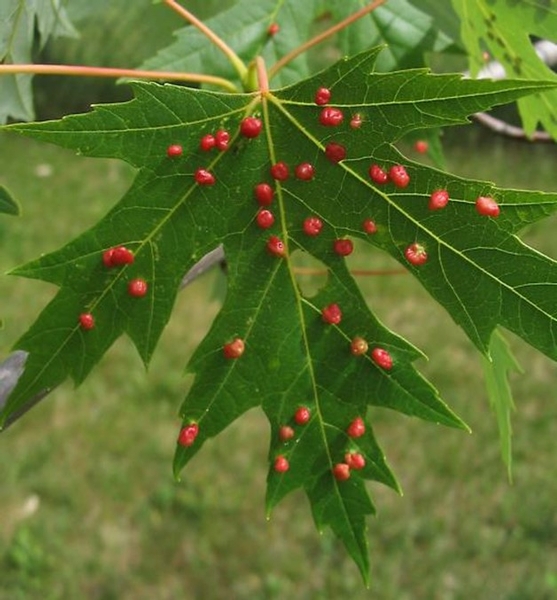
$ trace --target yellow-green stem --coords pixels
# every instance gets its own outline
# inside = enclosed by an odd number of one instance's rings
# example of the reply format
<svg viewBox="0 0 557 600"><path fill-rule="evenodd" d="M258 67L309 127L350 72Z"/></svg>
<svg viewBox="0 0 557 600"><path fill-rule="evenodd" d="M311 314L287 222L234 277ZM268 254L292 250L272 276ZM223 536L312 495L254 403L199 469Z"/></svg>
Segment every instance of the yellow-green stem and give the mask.
<svg viewBox="0 0 557 600"><path fill-rule="evenodd" d="M236 70L242 83L245 80L248 70L245 64L233 50L226 43L201 21L189 11L183 7L174 0L163 0L166 5L173 10L198 29L217 47L226 55L232 65Z"/></svg>
<svg viewBox="0 0 557 600"><path fill-rule="evenodd" d="M225 89L231 92L238 92L237 88L232 82L220 77L201 74L127 69L80 66L74 65L28 64L0 64L0 74L37 74L116 78L125 77L140 79L178 81L211 84Z"/></svg>

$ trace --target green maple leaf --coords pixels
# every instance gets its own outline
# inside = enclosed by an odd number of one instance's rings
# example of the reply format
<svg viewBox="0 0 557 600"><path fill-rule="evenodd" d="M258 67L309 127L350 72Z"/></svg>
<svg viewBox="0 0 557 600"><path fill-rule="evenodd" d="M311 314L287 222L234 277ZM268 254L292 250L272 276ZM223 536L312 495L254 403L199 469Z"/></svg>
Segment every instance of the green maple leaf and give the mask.
<svg viewBox="0 0 557 600"><path fill-rule="evenodd" d="M92 113L52 122L13 126L18 132L96 156L121 158L138 169L137 179L121 201L97 225L60 250L17 269L16 274L52 282L61 289L16 347L29 353L25 370L2 412L4 420L24 405L27 399L54 387L69 375L79 384L118 336L126 332L147 364L168 320L183 274L208 252L222 244L228 264L228 288L223 308L187 366L196 380L180 411L185 425L196 423L200 430L192 446L177 446L174 468L177 475L202 446L250 408L261 406L271 422L267 511L296 487L306 490L318 529L330 526L341 539L367 579L368 559L365 517L375 511L364 482L372 479L398 490L366 415L369 405L381 406L437 423L465 428L411 363L422 353L383 325L369 309L344 261L333 249L335 239L359 238L409 266L403 254L410 243L420 241L430 254L426 264L408 267L485 354L494 326L502 324L553 358L557 358L555 339L557 263L522 244L515 233L557 209L557 195L500 189L487 182L469 181L406 160L392 144L411 131L465 122L467 115L553 85L520 81L487 82L432 75L424 70L380 74L373 72L377 49L339 63L305 82L266 94L221 94L167 85L133 83L136 98L127 104L98 106ZM328 273L327 283L312 297L305 296L296 283L293 258L301 251L320 259ZM267 181L277 189L271 209L276 222L268 231L257 226L253 187ZM403 162L411 178L405 189L373 183L367 173L372 162L387 167ZM338 127L323 127L313 95L320 85L331 89L333 106L342 108L345 122ZM272 182L268 170L280 160L292 168L307 161L316 169L314 179ZM355 335L366 339L370 347L386 349L394 361L391 369L380 368L368 355L353 356L350 350ZM364 455L367 465L344 482L334 479L332 469L351 449ZM200 151L199 138L222 127L233 133L228 152ZM134 264L107 270L102 252L121 243L134 252ZM240 121L249 114L261 115L265 131L253 140L238 135ZM502 210L498 220L477 214L474 200L481 195L495 196ZM430 193L437 188L448 188L452 200L444 210L427 209ZM224 357L223 346L237 337L245 342L244 354L234 361ZM338 325L324 323L321 309L333 303L339 304L344 316ZM140 277L148 282L148 292L142 299L128 295L128 281ZM344 145L347 160L332 163L323 151L329 143ZM313 214L324 223L319 236L306 236L302 223ZM355 439L347 435L347 427L358 416L365 420L366 434ZM95 316L96 328L84 332L78 325L78 315L86 310ZM266 245L273 234L284 242L285 257L271 255ZM194 174L198 168L208 169L215 177L215 185L197 185ZM308 406L312 417L306 425L296 425L292 417L299 406ZM287 457L291 468L280 475L272 467L277 456ZM285 424L294 428L294 439L281 443L278 430ZM183 157L167 158L166 147L182 143ZM377 232L369 235L361 227L365 218L376 222ZM362 127L354 129L347 123L355 112L361 114Z"/></svg>
<svg viewBox="0 0 557 600"><path fill-rule="evenodd" d="M505 67L507 76L534 79L555 79L555 74L538 56L532 43L532 36L554 41L557 28L557 12L551 3L541 1L523 2L511 7L506 0L452 0L453 6L460 18L462 40L469 52L470 66L473 74L477 74L485 65L482 49L484 43L492 56ZM539 122L557 140L557 90L548 90L540 94L520 99L518 105L524 128L527 134L532 134L536 129Z"/></svg>

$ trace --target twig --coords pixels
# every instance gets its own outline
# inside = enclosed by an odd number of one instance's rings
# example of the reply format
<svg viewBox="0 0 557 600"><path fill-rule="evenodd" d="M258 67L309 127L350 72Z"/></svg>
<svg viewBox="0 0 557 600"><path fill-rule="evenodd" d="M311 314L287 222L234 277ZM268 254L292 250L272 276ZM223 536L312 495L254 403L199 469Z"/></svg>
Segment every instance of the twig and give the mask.
<svg viewBox="0 0 557 600"><path fill-rule="evenodd" d="M473 119L477 122L498 134L500 134L511 138L527 140L533 142L552 142L554 141L551 135L544 131L536 131L530 135L527 134L524 129L518 126L512 125L501 119L492 116L486 113L485 112L473 114Z"/></svg>
<svg viewBox="0 0 557 600"><path fill-rule="evenodd" d="M269 71L269 79L271 79L287 64L306 51L310 48L322 42L333 35L374 10L378 7L386 2L386 0L376 0L325 31L297 47L274 64Z"/></svg>
<svg viewBox="0 0 557 600"><path fill-rule="evenodd" d="M126 77L140 79L152 79L181 81L195 83L206 83L218 86L237 93L237 87L231 82L223 78L209 75L190 73L181 73L165 71L157 71L111 68L68 65L33 64L0 64L0 75L7 74L38 74L117 78Z"/></svg>
<svg viewBox="0 0 557 600"><path fill-rule="evenodd" d="M163 0L165 4L189 22L205 35L211 42L223 52L237 72L243 83L249 71L244 63L229 45L189 11L183 7L174 0Z"/></svg>

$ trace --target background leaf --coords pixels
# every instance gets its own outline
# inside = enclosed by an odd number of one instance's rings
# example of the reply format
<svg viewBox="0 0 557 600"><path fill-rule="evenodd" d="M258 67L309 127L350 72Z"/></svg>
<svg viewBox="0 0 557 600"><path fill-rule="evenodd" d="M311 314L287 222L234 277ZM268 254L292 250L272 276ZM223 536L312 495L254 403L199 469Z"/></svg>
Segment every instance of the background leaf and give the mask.
<svg viewBox="0 0 557 600"><path fill-rule="evenodd" d="M511 372L524 373L513 354L507 341L499 330L495 330L490 341L489 352L489 357L482 357L483 365L489 402L496 415L499 431L501 454L503 460L507 468L509 480L512 480L512 437L511 414L515 408L508 379Z"/></svg>
<svg viewBox="0 0 557 600"><path fill-rule="evenodd" d="M453 0L453 5L461 20L461 37L468 51L471 73L476 74L486 64L482 53L486 47L490 54L505 67L508 77L553 80L557 79L552 70L539 59L532 44L532 38L536 37L555 41L557 29L557 11L554 3L541 0L523 3L511 9L507 0ZM549 90L544 92L518 101L518 106L524 129L527 134L532 134L539 124L557 140L557 91Z"/></svg>
<svg viewBox="0 0 557 600"><path fill-rule="evenodd" d="M19 215L19 206L17 202L9 192L6 187L0 185L0 213L12 215Z"/></svg>
<svg viewBox="0 0 557 600"><path fill-rule="evenodd" d="M0 4L0 63L15 64L33 62L33 51L35 44L35 34L38 34L38 45L42 46L50 36L73 36L78 35L67 17L61 0L53 0L46 2L39 0L3 0ZM31 120L34 116L30 75L2 75L0 89L0 123L4 123L10 118L17 120Z"/></svg>

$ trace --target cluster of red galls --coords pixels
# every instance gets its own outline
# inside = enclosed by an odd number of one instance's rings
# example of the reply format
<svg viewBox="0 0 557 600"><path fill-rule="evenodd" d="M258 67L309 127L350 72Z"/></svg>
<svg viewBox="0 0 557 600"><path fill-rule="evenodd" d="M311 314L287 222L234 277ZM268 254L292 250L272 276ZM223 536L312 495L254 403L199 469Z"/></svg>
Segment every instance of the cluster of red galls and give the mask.
<svg viewBox="0 0 557 600"><path fill-rule="evenodd" d="M275 224L275 216L269 208L273 202L275 190L269 183L261 182L254 186L254 196L260 207L254 220L259 228L268 229ZM373 182L379 185L390 183L403 190L410 184L410 177L405 167L399 164L392 165L388 170L377 164L372 164L367 172ZM314 100L317 105L324 106L319 116L319 122L325 127L336 127L344 123L344 114L340 109L328 106L332 95L330 89L322 87L317 90ZM334 465L331 472L338 481L349 479L351 471L365 468L365 459L361 453L350 450L344 454L344 461ZM213 134L205 134L200 141L200 150L207 152L212 150L227 151L231 135L225 130L219 130ZM262 130L262 122L258 117L250 116L241 120L239 134L248 139L257 138ZM423 264L429 259L423 244L416 242L409 245L404 252L407 261L416 267ZM476 200L476 211L483 216L498 217L500 207L492 197L482 196ZM379 367L387 371L393 368L393 359L385 348L375 347L370 350L370 358ZM239 359L245 352L245 342L237 336L221 348L226 359ZM345 146L336 142L328 142L324 149L326 157L333 163L339 163L348 156ZM188 447L193 444L199 432L198 423L191 423L181 428L177 444ZM450 200L447 189L436 189L430 196L428 206L431 211L445 208ZM337 325L342 321L342 312L338 304L332 303L322 309L322 318L325 323ZM303 221L302 228L307 236L318 236L323 228L323 222L318 216L310 215ZM280 161L270 166L270 176L274 181L283 182L290 178L290 168L287 163ZM315 175L315 168L311 163L303 162L294 167L294 175L300 181L311 181ZM273 256L282 257L286 256L286 245L277 235L271 235L267 241L267 249ZM333 241L333 251L340 256L349 256L353 251L353 242L348 239L338 239ZM369 351L368 342L358 335L351 340L350 351L355 356L364 355ZM365 423L358 416L348 426L346 432L349 437L357 438L365 434ZM200 168L194 172L194 180L200 185L214 185L215 176L206 169ZM311 413L308 407L299 407L293 417L295 425L305 425L311 420ZM288 471L290 467L287 457L282 453L274 459L274 470L280 473ZM279 439L285 443L296 437L292 425L284 425L279 428ZM373 219L364 219L362 229L369 234L377 233L377 227ZM180 157L183 151L180 145L170 145L166 154L171 158ZM362 114L356 113L350 118L350 126L355 129L360 128L363 122ZM427 151L426 143L415 146L419 152Z"/></svg>
<svg viewBox="0 0 557 600"><path fill-rule="evenodd" d="M135 258L133 252L124 246L117 246L103 251L102 262L105 267L109 269L120 267L127 265L133 264ZM129 281L127 287L128 294L133 297L138 298L145 296L148 290L148 283L142 278L134 278ZM91 312L86 312L79 315L79 324L83 330L92 330L95 326L95 319Z"/></svg>
<svg viewBox="0 0 557 600"><path fill-rule="evenodd" d="M349 479L351 474L351 470L360 470L364 469L366 462L364 455L355 448L355 444L351 441L350 446L344 454L342 462L335 463L332 467L332 475L339 481L343 481ZM358 438L364 435L366 429L364 421L361 417L355 417L346 428L345 432L348 437L352 439ZM308 407L302 406L295 411L293 418L295 424L301 426L307 425L311 418L311 412ZM290 468L290 464L286 454L278 454L275 458L273 464L273 469L278 473L286 473ZM279 440L284 443L288 443L296 437L296 430L290 425L282 425L279 429L278 434Z"/></svg>
<svg viewBox="0 0 557 600"><path fill-rule="evenodd" d="M373 182L379 185L384 185L390 182L396 187L402 189L406 188L410 182L410 177L405 167L399 164L392 165L388 170L375 163L368 168L368 175ZM319 122L323 125L329 127L336 127L344 123L344 113L338 108L327 106L332 96L331 90L322 86L316 91L314 99L316 105L324 106L319 116ZM425 247L421 244L416 242L409 245L404 252L405 257L410 264L417 266L424 264L429 259ZM494 198L487 196L479 196L475 204L477 212L482 216L497 217L501 209ZM448 204L449 196L447 189L438 189L431 194L428 205L430 210L438 210L443 208ZM340 144L331 141L325 148L326 155L334 162L339 162L346 158L346 148ZM352 128L359 128L363 121L362 115L358 114L351 117L350 124ZM427 152L428 148L427 142L420 140L415 144L415 149L421 153Z"/></svg>

